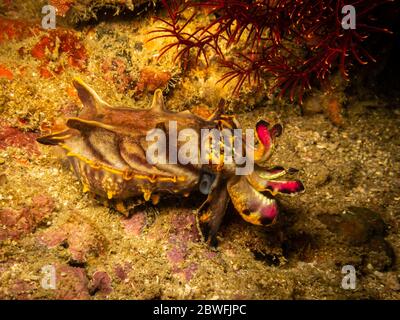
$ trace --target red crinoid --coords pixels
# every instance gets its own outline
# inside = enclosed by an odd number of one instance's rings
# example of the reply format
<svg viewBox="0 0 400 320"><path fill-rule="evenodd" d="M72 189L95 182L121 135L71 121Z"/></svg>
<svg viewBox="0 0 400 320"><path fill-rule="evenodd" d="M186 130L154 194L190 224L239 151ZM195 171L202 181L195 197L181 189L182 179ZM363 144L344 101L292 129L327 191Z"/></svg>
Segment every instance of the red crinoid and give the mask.
<svg viewBox="0 0 400 320"><path fill-rule="evenodd" d="M311 87L312 82L322 82L334 69L338 68L347 80L349 67L353 61L364 64L375 60L364 47L364 42L372 33L379 32L390 33L388 29L378 25L374 15L378 7L395 0L219 0L209 1L161 0L168 13L169 19L156 18L165 25L151 32L158 34L149 40L167 37L174 38L174 42L167 45L161 50L160 57L173 48L178 49L175 58L183 61L186 68L193 52L196 64L202 55L208 65L210 54L218 55L221 65L228 70L220 80L225 84L233 80L237 81L234 91L238 93L245 82L259 84L262 76L271 77L276 81L272 89L280 89L280 96L289 93L291 101L296 97L301 101L305 90ZM188 18L183 18L184 11L192 7L205 9L210 20L204 25L197 26L189 32L189 25L194 22L196 11ZM356 29L343 28L343 21L348 13L342 9L349 5L356 9Z"/></svg>
<svg viewBox="0 0 400 320"><path fill-rule="evenodd" d="M167 8L170 21L157 17L156 19L164 23L166 27L161 27L149 33L160 33L160 35L152 37L149 41L161 38L172 37L177 40L165 46L161 51L159 57L160 58L169 50L175 47L178 51L175 56L175 60L179 59L183 60L186 68L190 55L191 51L196 51L196 63L202 54L207 64L208 64L207 46L211 48L217 53L223 55L218 44L218 36L213 34L207 30L198 29L194 32L190 33L185 30L195 17L196 13L193 13L188 19L184 20L182 18L182 13L189 8L190 3L173 0L172 1L162 0L163 5Z"/></svg>

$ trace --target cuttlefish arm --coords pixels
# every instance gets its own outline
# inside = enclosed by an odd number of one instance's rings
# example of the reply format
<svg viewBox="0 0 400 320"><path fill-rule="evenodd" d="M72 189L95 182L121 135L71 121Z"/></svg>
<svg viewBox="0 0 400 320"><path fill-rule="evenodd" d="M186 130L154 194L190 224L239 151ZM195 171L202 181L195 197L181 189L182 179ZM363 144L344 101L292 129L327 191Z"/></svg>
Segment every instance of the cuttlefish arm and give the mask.
<svg viewBox="0 0 400 320"><path fill-rule="evenodd" d="M197 211L197 220L200 231L206 241L208 240L211 246L217 246L217 241L216 236L224 217L229 201L229 195L226 186L226 180L221 178L221 174L211 177L211 175L206 172L204 172L200 180L200 191L204 194L208 194L207 198Z"/></svg>
<svg viewBox="0 0 400 320"><path fill-rule="evenodd" d="M275 167L270 169L258 168L251 174L246 178L249 182L256 190L260 192L269 191L273 195L280 193L285 194L289 194L298 193L304 191L304 186L300 180L282 180L281 178L288 174L291 175L298 171L292 168L286 169L280 167Z"/></svg>
<svg viewBox="0 0 400 320"><path fill-rule="evenodd" d="M205 241L209 241L210 245L215 247L217 244L217 233L221 225L226 212L227 207L229 203L229 195L226 186L222 186L213 190L208 199L206 206L203 206L203 209L199 211L199 222L201 231Z"/></svg>
<svg viewBox="0 0 400 320"><path fill-rule="evenodd" d="M275 199L269 194L264 195L262 194L252 187L245 177L241 177L230 181L229 180L227 190L235 208L245 221L257 225L268 225L274 222L278 214L278 207Z"/></svg>
<svg viewBox="0 0 400 320"><path fill-rule="evenodd" d="M281 135L283 130L282 126L279 124L275 124L271 129L269 123L261 119L256 125L256 136L259 143L258 147L254 151L254 159L256 163L263 162L269 158L273 152L275 148L275 139Z"/></svg>
<svg viewBox="0 0 400 320"><path fill-rule="evenodd" d="M256 126L256 132L259 143L258 147L254 150L255 170L250 174L246 176L234 177L229 180L227 187L229 195L235 208L245 221L257 225L268 225L272 223L276 220L278 213L278 206L274 196L279 193L288 194L300 192L304 190L302 182L298 180L283 180L281 178L288 174L293 174L298 171L294 169L284 169L283 167L263 168L258 163L267 160L274 150L275 138L281 135L282 131L282 126L277 124L272 127L265 121L259 121Z"/></svg>

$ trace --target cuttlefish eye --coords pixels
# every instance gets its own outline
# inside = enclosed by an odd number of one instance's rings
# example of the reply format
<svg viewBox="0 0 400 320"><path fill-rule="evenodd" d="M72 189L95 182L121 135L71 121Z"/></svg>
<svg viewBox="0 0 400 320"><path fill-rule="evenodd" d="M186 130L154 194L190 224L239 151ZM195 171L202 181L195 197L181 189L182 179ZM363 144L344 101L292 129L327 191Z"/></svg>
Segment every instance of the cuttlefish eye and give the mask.
<svg viewBox="0 0 400 320"><path fill-rule="evenodd" d="M205 195L211 194L210 193L212 189L212 186L216 176L210 173L204 172L201 177L199 185L199 191Z"/></svg>

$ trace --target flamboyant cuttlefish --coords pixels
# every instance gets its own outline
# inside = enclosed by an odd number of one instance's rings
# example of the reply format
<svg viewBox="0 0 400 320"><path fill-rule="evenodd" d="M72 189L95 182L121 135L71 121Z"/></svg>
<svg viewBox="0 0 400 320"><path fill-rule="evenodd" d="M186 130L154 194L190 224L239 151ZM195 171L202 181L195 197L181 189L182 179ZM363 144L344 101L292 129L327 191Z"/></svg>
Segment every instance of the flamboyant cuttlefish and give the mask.
<svg viewBox="0 0 400 320"><path fill-rule="evenodd" d="M278 167L265 168L259 165L269 158L274 148L275 139L282 133L282 127L278 124L271 127L266 121L259 121L256 126L255 135L258 140L258 146L246 146L244 136L241 140L243 146L241 151L254 159L254 170L245 175L237 175L237 170L241 165L234 163L225 163L222 156L226 150L222 147L218 157L219 161L214 161L212 152L209 153L209 161L190 162L183 164L179 162L168 163L155 163L150 161L146 153L151 143L148 138L149 133L157 129L167 133L171 128L170 123L174 123L177 131L188 129L195 133L205 129L215 129L236 132L239 128L239 123L234 117L222 114L223 100L215 112L207 118L200 117L188 111L180 112L171 112L164 108L164 100L161 90L155 91L151 107L145 110L112 107L101 99L90 87L77 78L73 83L84 106L78 117L70 117L62 127L39 138L38 142L48 145L58 145L64 149L72 167L82 184L84 189L104 198L122 200L143 195L145 200L157 204L161 195L172 194L186 196L199 190L208 196L201 208L200 222L207 227L207 236L215 243L216 235L230 199L243 219L255 225L268 225L275 221L279 210L274 196L278 193L292 193L304 191L303 184L297 180L289 181L279 180L286 174L294 174L297 170ZM175 152L187 142L179 140L172 142L167 134L166 145L166 153Z"/></svg>

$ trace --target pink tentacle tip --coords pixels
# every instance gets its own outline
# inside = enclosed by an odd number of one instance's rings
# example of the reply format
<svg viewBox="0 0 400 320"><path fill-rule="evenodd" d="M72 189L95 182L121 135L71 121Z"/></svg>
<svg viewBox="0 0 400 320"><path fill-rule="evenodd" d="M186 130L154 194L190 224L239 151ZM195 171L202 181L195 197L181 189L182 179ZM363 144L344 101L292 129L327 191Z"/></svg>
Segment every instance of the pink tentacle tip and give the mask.
<svg viewBox="0 0 400 320"><path fill-rule="evenodd" d="M269 147L271 143L271 134L268 128L269 127L269 123L263 120L261 120L257 123L256 128L257 135L260 141L265 147Z"/></svg>
<svg viewBox="0 0 400 320"><path fill-rule="evenodd" d="M297 180L292 180L294 181L270 181L269 180L267 189L269 189L272 191L276 191L280 193L288 194L301 192L304 191L304 187L301 181Z"/></svg>

